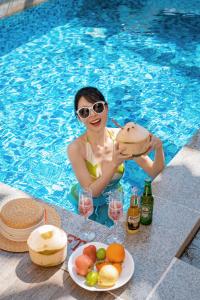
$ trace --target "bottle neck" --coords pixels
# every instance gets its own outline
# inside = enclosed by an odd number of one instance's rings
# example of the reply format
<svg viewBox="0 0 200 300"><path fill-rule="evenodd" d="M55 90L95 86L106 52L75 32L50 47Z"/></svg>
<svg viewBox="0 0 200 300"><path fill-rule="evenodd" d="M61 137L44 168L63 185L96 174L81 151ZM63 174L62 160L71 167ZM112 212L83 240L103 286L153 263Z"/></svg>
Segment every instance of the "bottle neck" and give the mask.
<svg viewBox="0 0 200 300"><path fill-rule="evenodd" d="M151 184L147 183L149 184L145 184L144 191L143 195L146 196L152 196L152 193Z"/></svg>
<svg viewBox="0 0 200 300"><path fill-rule="evenodd" d="M137 196L133 196L131 197L130 206L131 208L139 206L138 205L138 197Z"/></svg>

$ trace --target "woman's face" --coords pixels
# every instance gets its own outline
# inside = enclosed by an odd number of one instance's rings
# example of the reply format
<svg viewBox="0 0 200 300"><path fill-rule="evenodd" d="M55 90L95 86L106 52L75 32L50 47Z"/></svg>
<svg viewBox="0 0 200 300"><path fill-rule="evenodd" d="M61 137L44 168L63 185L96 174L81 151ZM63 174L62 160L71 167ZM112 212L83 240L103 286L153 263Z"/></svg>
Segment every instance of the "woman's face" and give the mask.
<svg viewBox="0 0 200 300"><path fill-rule="evenodd" d="M104 109L101 113L97 113L92 109L90 109L90 113L88 117L86 118L82 118L79 116L78 116L81 121L82 122L83 122L86 127L91 130L97 132L104 128L105 128L107 121L107 117L108 109L107 105L104 104ZM83 107L85 107L92 108L95 103L91 103L87 101L84 97L81 97L78 103L78 110Z"/></svg>

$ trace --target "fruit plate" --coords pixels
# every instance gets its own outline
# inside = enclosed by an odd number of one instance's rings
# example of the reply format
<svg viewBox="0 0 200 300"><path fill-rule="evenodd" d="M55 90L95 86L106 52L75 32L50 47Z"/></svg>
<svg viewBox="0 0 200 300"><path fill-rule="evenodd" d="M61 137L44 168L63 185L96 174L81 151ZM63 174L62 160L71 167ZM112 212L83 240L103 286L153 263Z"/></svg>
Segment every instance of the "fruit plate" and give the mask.
<svg viewBox="0 0 200 300"><path fill-rule="evenodd" d="M94 245L97 249L101 248L105 248L105 249L109 246L105 244L97 242L90 242L76 249L71 255L68 262L68 271L71 277L75 282L77 284L81 287L87 290L92 291L104 291L113 290L118 288L122 286L128 282L132 276L134 272L134 262L132 257L130 253L125 249L125 259L122 266L122 271L117 281L114 286L105 288L98 287L98 285L92 287L88 286L85 282L85 277L81 276L76 273L75 266L75 261L76 257L82 254L84 248L90 245Z"/></svg>

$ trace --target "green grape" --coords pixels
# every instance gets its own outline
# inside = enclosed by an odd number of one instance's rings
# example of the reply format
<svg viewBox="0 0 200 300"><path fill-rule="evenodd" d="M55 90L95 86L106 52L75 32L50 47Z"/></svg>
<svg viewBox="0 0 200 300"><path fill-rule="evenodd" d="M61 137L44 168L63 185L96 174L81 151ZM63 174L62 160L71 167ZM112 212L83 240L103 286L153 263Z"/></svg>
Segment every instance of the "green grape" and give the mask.
<svg viewBox="0 0 200 300"><path fill-rule="evenodd" d="M103 248L99 248L97 251L96 256L98 260L104 260L106 256L106 250Z"/></svg>
<svg viewBox="0 0 200 300"><path fill-rule="evenodd" d="M92 286L96 285L96 284L98 281L98 272L94 271L91 271L87 274L86 279L86 284L90 286Z"/></svg>

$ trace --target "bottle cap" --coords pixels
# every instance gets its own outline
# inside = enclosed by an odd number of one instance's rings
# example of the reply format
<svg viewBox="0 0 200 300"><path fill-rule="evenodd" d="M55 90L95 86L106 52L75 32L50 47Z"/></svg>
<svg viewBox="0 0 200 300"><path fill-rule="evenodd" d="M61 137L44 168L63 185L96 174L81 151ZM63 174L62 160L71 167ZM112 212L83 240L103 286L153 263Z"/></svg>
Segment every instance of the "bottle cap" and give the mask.
<svg viewBox="0 0 200 300"><path fill-rule="evenodd" d="M146 182L144 183L151 184L152 181L151 178L146 178L145 181Z"/></svg>

